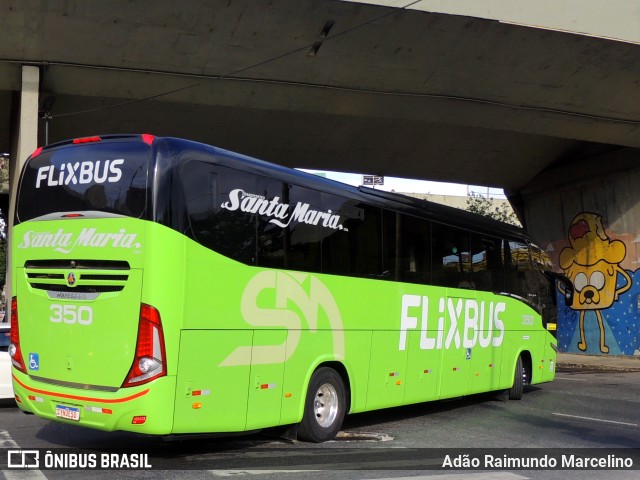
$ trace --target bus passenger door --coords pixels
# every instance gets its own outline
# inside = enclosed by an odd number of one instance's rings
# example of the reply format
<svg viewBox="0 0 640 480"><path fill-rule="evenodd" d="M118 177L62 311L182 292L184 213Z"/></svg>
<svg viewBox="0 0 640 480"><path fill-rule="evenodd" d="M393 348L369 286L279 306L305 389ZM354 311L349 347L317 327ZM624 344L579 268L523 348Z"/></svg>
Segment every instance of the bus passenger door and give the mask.
<svg viewBox="0 0 640 480"><path fill-rule="evenodd" d="M437 398L439 376L442 351L435 349L422 349L421 340L424 345L424 339L420 339L422 332L415 331L408 332L408 342L410 346L408 350L407 371L406 375L407 379L407 385L404 400L405 404L417 403L434 400Z"/></svg>
<svg viewBox="0 0 640 480"><path fill-rule="evenodd" d="M225 359L237 345L252 345L252 330L183 330L181 334L173 433L235 432L244 430L246 422L249 374L250 366L238 361L236 365L224 365Z"/></svg>
<svg viewBox="0 0 640 480"><path fill-rule="evenodd" d="M398 331L373 331L372 335L369 376L366 407L367 410L402 405L404 398L406 375L407 354L406 350L400 350L398 344Z"/></svg>

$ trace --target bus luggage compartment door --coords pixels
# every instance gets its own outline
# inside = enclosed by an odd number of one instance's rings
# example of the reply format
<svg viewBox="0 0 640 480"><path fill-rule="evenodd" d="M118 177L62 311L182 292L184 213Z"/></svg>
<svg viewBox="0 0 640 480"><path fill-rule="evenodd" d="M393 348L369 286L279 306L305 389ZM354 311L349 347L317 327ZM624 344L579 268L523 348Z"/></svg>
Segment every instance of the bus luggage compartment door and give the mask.
<svg viewBox="0 0 640 480"><path fill-rule="evenodd" d="M231 365L222 364L237 345L251 345L253 332L249 330L182 330L180 340L180 355L178 370L173 433L243 432L246 425L249 374L250 368L249 361L245 364Z"/></svg>

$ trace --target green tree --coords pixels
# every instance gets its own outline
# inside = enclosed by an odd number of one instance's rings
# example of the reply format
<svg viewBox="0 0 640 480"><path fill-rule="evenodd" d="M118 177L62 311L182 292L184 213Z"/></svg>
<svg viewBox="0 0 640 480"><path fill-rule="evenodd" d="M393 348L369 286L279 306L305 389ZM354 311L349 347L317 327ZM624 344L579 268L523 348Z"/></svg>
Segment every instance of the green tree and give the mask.
<svg viewBox="0 0 640 480"><path fill-rule="evenodd" d="M475 213L492 218L499 221L513 225L521 226L521 224L514 212L505 202L496 203L493 199L489 198L477 193L469 192L467 196L467 206L466 210Z"/></svg>

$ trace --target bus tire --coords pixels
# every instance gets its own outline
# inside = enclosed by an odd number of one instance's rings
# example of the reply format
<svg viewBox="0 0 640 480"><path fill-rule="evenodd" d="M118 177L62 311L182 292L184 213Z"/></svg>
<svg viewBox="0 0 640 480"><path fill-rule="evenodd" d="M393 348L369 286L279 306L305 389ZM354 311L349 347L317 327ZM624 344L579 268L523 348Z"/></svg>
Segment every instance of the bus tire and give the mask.
<svg viewBox="0 0 640 480"><path fill-rule="evenodd" d="M517 360L514 375L514 381L512 386L509 390L509 400L521 400L523 395L524 387L524 380L526 373L523 364L522 356L519 356Z"/></svg>
<svg viewBox="0 0 640 480"><path fill-rule="evenodd" d="M298 439L306 441L320 443L334 438L340 430L346 412L346 399L344 383L340 375L334 369L323 367L315 371L310 380L305 401L304 412L302 420L298 427Z"/></svg>

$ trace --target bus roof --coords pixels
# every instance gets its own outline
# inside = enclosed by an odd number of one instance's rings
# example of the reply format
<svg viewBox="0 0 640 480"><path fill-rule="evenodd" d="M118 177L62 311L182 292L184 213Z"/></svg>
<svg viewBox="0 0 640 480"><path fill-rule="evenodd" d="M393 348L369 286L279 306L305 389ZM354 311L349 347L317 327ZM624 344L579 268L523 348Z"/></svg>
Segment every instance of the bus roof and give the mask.
<svg viewBox="0 0 640 480"><path fill-rule="evenodd" d="M303 187L352 198L373 205L431 220L437 222L466 228L481 233L502 237L532 241L523 229L479 214L398 193L378 190L363 186L356 187L334 180L251 157L221 148L181 139L166 137L162 139L183 148L208 151L214 155L211 161L221 165L255 174L274 178Z"/></svg>
<svg viewBox="0 0 640 480"><path fill-rule="evenodd" d="M161 151L168 149L183 152L175 160L185 159L189 152L199 152L205 155L205 161L263 176L274 178L303 187L349 197L376 206L446 224L463 227L484 234L523 240L532 241L523 229L468 211L393 192L382 191L362 186L356 187L323 177L262 160L221 148L194 141L172 137L157 137L146 134L107 134L66 140L40 148L32 154L32 158L47 150L76 145L82 145L99 142L144 142Z"/></svg>

